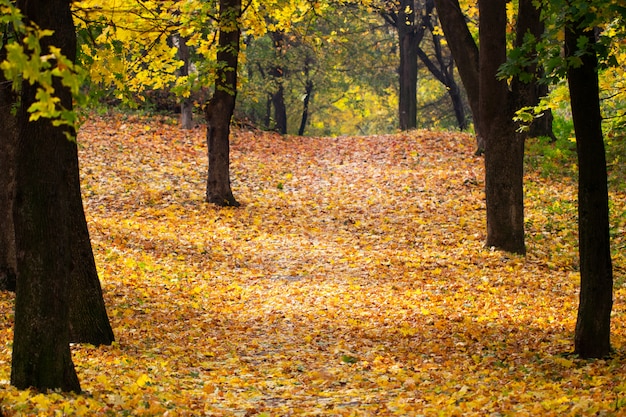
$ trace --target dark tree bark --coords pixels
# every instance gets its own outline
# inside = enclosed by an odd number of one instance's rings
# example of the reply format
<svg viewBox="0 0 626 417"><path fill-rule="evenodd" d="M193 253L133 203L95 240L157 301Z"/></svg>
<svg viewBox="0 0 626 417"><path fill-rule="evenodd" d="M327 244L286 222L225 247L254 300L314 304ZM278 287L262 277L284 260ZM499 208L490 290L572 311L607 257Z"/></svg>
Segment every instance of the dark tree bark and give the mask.
<svg viewBox="0 0 626 417"><path fill-rule="evenodd" d="M73 163L76 153L76 145L67 139L62 128L53 126L50 120L44 118L28 123L27 108L34 102L37 85L22 84L22 99L20 111L20 129L16 153L16 191L14 205L14 218L18 275L15 304L15 321L11 378L11 384L21 389L31 386L41 390L55 389L80 392L80 385L72 361L69 346L70 337L68 292L70 275L73 267L70 218L72 191L71 180ZM16 3L28 19L42 27L55 31L52 35L41 40L44 51L50 44L58 46L67 57L74 59L76 52L76 38L69 0L21 0ZM72 109L72 95L57 79L54 86L61 105L68 109Z"/></svg>
<svg viewBox="0 0 626 417"><path fill-rule="evenodd" d="M264 122L264 127L269 130L271 126L271 121L272 99L273 95L268 93L267 96L265 109Z"/></svg>
<svg viewBox="0 0 626 417"><path fill-rule="evenodd" d="M548 86L539 82L543 74L543 67L533 64L522 70L532 75L532 80L529 82L522 82L518 77L514 77L512 81L512 89L516 94L517 104L517 108L532 106L539 104L540 99L548 94ZM531 34L536 40L540 39L545 30L545 26L541 18L540 10L533 5L533 0L519 0L518 7L518 16L516 30L516 38L515 43L516 47L521 47L524 43L526 34ZM556 139L552 130L552 124L553 118L551 110L546 110L543 115L532 122L527 136L531 137L544 136L548 136L554 140Z"/></svg>
<svg viewBox="0 0 626 417"><path fill-rule="evenodd" d="M487 245L513 253L525 254L524 231L523 183L524 138L515 132L515 126L512 120L514 108L506 80L497 79L498 68L506 61L506 0L479 0L480 23L479 28L480 53L479 120L479 129L485 141L485 185L487 216Z"/></svg>
<svg viewBox="0 0 626 417"><path fill-rule="evenodd" d="M220 25L217 58L219 64L216 78L214 95L207 104L205 111L207 123L207 139L209 164L206 194L206 201L221 206L240 206L233 195L230 183L229 160L230 148L229 143L230 125L235 105L237 86L237 70L240 36L239 18L241 13L241 0L220 0Z"/></svg>
<svg viewBox="0 0 626 417"><path fill-rule="evenodd" d="M479 50L468 28L462 11L459 4L458 0L434 0L438 16L449 47L458 69L460 77L467 94L469 104L473 117L477 138L477 153L484 152L484 144L480 130L479 119L480 121L479 102Z"/></svg>
<svg viewBox="0 0 626 417"><path fill-rule="evenodd" d="M178 42L178 56L183 61L183 65L180 71L180 76L188 76L190 67L190 49L184 36L176 35ZM193 101L188 97L183 97L181 101L181 129L193 129Z"/></svg>
<svg viewBox="0 0 626 417"><path fill-rule="evenodd" d="M399 121L401 130L407 130L416 128L417 124L417 79L418 75L417 56L417 48L420 38L415 26L415 8L413 0L401 0L397 16L396 28L399 40L400 61L399 70Z"/></svg>
<svg viewBox="0 0 626 417"><path fill-rule="evenodd" d="M387 23L395 28L398 35L400 62L398 70L399 78L399 124L401 130L409 130L417 127L417 96L418 74L418 48L427 27L424 22L433 10L434 4L427 0L422 8L417 6L415 0L397 0L389 3L393 5L388 9L380 11L381 15ZM418 7L421 11L421 16L417 14Z"/></svg>
<svg viewBox="0 0 626 417"><path fill-rule="evenodd" d="M273 43L276 55L276 64L271 68L270 73L274 79L278 86L277 90L272 94L272 102L274 109L274 129L279 133L283 135L287 133L287 113L284 95L284 74L285 70L281 64L285 50L285 44L284 33L279 31L275 31L270 33Z"/></svg>
<svg viewBox="0 0 626 417"><path fill-rule="evenodd" d="M94 345L111 344L114 340L113 332L108 318L91 246L90 238L82 203L77 152L75 148L71 164L68 169L71 192L69 211L63 215L71 221L71 241L74 266L71 271L69 286L70 324L70 341L75 342L89 343ZM0 266L0 285L7 290L15 290L16 263L14 225L12 208L14 196L15 149L18 138L18 120L9 109L17 104L17 98L11 89L11 85L2 83L0 87L0 99L2 103L0 118L3 134L1 138L0 166L4 168L0 173L0 182L4 191L0 197L0 211L2 218L0 222Z"/></svg>
<svg viewBox="0 0 626 417"><path fill-rule="evenodd" d="M1 70L0 72L0 290L15 291L16 281L15 239L12 210L14 197L15 165L15 150L18 134L17 119L11 110L17 101L10 82L5 79ZM6 52L4 45L0 51L0 61L5 59Z"/></svg>
<svg viewBox="0 0 626 417"><path fill-rule="evenodd" d="M599 358L607 356L610 352L610 319L612 306L613 281L610 248L608 195L606 161L601 124L601 117L598 82L598 62L594 50L590 48L581 57L581 65L569 67L567 74L571 100L572 114L576 136L579 171L578 201L579 247L581 286L579 300L579 306L575 334L575 352L584 358ZM577 43L580 38L585 38L590 46L596 44L593 30L582 28L582 22L574 22L571 27L566 28L565 39L566 56L574 56L578 49Z"/></svg>
<svg viewBox="0 0 626 417"><path fill-rule="evenodd" d="M426 14L423 19L423 24L431 31L435 63L420 46L417 50L419 59L424 63L427 68L441 83L445 85L452 103L459 130L465 130L469 127L465 112L465 106L462 98L461 91L455 79L454 72L454 61L449 50L444 57L444 48L441 41L441 36L435 34L435 26L433 22L434 16L432 12L434 7L434 0L426 0Z"/></svg>
<svg viewBox="0 0 626 417"><path fill-rule="evenodd" d="M298 132L298 136L303 136L306 128L309 112L309 105L313 92L314 85L312 79L307 79L305 87L305 94L303 102L303 108L300 126ZM306 72L308 77L308 69Z"/></svg>
<svg viewBox="0 0 626 417"><path fill-rule="evenodd" d="M283 135L287 133L287 115L285 102L284 95L284 86L281 78L279 81L278 88L272 96L272 102L274 109L274 130Z"/></svg>

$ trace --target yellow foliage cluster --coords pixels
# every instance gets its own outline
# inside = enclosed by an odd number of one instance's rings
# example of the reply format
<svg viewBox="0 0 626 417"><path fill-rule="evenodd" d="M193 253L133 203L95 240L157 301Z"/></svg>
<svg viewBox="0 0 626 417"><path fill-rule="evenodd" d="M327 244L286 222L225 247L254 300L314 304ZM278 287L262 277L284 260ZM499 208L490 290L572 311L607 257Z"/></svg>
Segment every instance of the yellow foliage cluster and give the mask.
<svg viewBox="0 0 626 417"><path fill-rule="evenodd" d="M330 138L298 138L235 130L232 140L233 187L243 207L223 210L203 202L206 152L203 129L179 131L174 120L118 115L90 118L79 135L84 201L108 311L118 341L111 347L73 346L74 359L85 395L17 391L8 385L12 334L12 295L0 293L0 313L6 318L0 330L0 406L5 415L265 416L522 415L533 416L626 415L624 354L626 310L622 271L618 273L613 319L614 358L585 362L570 355L577 302L575 182L565 178L545 179L530 171L527 178L528 257L511 256L485 248L482 159L473 156L474 138L464 134L420 131L396 135ZM625 195L617 193L613 199L616 213L625 212ZM623 255L618 255L615 265L623 265ZM616 239L623 245L623 232Z"/></svg>
<svg viewBox="0 0 626 417"><path fill-rule="evenodd" d="M168 1L110 0L104 1L82 0L73 3L76 24L81 40L82 60L89 69L90 79L99 86L114 89L118 99L126 99L128 94L140 93L146 90L178 87L183 89L182 95L188 95L194 79L200 78L203 87L212 85L216 51L219 14L217 3L200 0ZM318 12L326 6L324 2L272 0L274 1L253 1L247 4L240 23L242 29L247 35L260 36L271 30L289 31L292 25L302 19L307 13ZM202 74L182 77L178 76L177 70L183 65L177 54L179 41L171 40L176 36L183 37L188 45L193 48L199 57L193 70Z"/></svg>

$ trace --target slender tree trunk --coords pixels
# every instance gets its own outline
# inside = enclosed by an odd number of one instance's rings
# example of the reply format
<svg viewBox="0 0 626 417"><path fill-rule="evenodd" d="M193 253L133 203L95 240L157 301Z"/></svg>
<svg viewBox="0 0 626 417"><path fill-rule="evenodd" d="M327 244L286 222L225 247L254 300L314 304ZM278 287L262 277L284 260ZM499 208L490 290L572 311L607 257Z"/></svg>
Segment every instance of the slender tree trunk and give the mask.
<svg viewBox="0 0 626 417"><path fill-rule="evenodd" d="M18 130L16 117L12 113L12 108L17 101L10 82L5 79L1 70L0 72L0 290L15 291L16 281L15 237L13 219L14 184L15 178L15 149L17 142ZM6 51L3 46L0 52L0 60L6 59Z"/></svg>
<svg viewBox="0 0 626 417"><path fill-rule="evenodd" d="M396 25L399 41L400 58L399 75L399 121L401 130L408 130L416 128L417 124L417 82L418 72L417 59L418 35L415 28L415 9L413 0L401 0Z"/></svg>
<svg viewBox="0 0 626 417"><path fill-rule="evenodd" d="M20 130L16 154L16 197L14 203L14 217L18 275L15 304L15 321L11 378L11 384L21 389L31 386L41 390L54 389L80 392L80 385L72 361L69 346L69 279L73 266L71 236L71 225L68 215L71 211L72 186L70 177L76 150L75 144L67 139L62 128L54 127L48 118L28 123L27 109L34 100L37 87L25 82L22 86L22 100L20 112ZM58 45L66 56L74 59L76 51L76 39L69 0L51 0L45 1L19 0L18 5L26 17L41 27L55 31L52 35L41 40L44 49L51 44ZM72 108L71 93L57 81L54 86L61 105L68 109Z"/></svg>
<svg viewBox="0 0 626 417"><path fill-rule="evenodd" d="M512 120L513 114L512 102L506 80L498 80L497 73L499 68L506 60L506 0L479 0L480 24L479 28L480 52L480 64L479 129L485 140L485 184L487 215L487 244L506 251L525 254L524 231L523 184L524 138L516 133Z"/></svg>
<svg viewBox="0 0 626 417"><path fill-rule="evenodd" d="M190 69L190 51L185 37L176 34L178 41L178 52L179 58L183 61L183 65L180 71L180 76L188 76ZM183 97L181 101L181 129L193 129L193 101L188 97Z"/></svg>
<svg viewBox="0 0 626 417"><path fill-rule="evenodd" d="M468 123L465 112L465 108L460 89L455 79L454 72L454 60L451 55L449 48L445 48L441 41L441 36L436 34L435 26L432 20L436 18L433 13L434 5L434 0L427 0L426 5L426 13L423 17L423 25L428 27L431 33L434 53L436 61L436 65L423 50L420 46L417 50L418 56L428 69L441 83L445 85L449 94L459 129L465 131L468 127ZM448 49L447 56L444 57L444 49Z"/></svg>
<svg viewBox="0 0 626 417"><path fill-rule="evenodd" d="M472 114L477 137L477 153L482 153L485 147L480 128L479 91L479 50L468 28L462 11L459 4L458 0L435 0L435 4L440 22L445 35L449 47L458 69L461 80L465 88L467 95L469 104Z"/></svg>
<svg viewBox="0 0 626 417"><path fill-rule="evenodd" d="M548 86L539 82L543 74L543 68L531 63L531 65L521 70L533 75L530 81L523 82L517 77L513 77L511 89L515 92L517 101L517 108L532 106L539 104L540 99L548 94ZM541 18L540 10L533 4L533 0L519 0L515 43L517 47L522 47L528 34L532 35L536 40L540 39L545 30L545 26ZM532 137L541 136L547 136L555 139L552 129L552 122L553 118L550 110L546 110L542 116L534 120L527 135Z"/></svg>
<svg viewBox="0 0 626 417"><path fill-rule="evenodd" d="M272 101L274 109L274 127L277 132L283 135L287 133L287 118L286 107L284 97L284 87L281 77L278 81L279 85L277 90L272 96Z"/></svg>
<svg viewBox="0 0 626 417"><path fill-rule="evenodd" d="M273 95L268 93L267 95L265 111L264 120L264 127L269 130L271 127L271 119L272 101Z"/></svg>
<svg viewBox="0 0 626 417"><path fill-rule="evenodd" d="M528 137L538 137L542 136L549 137L554 143L557 139L554 133L553 124L554 117L551 109L547 109L541 116L533 120L529 128ZM535 104L538 104L540 100L548 95L549 91L548 85L543 83L535 82L533 84L534 90ZM537 78L539 79L543 77L544 73L544 69L541 67L537 69Z"/></svg>
<svg viewBox="0 0 626 417"><path fill-rule="evenodd" d="M299 136L303 136L306 128L309 112L309 105L311 97L313 93L313 89L314 85L312 80L307 79L305 89L305 94L303 102L303 108L301 121L298 133Z"/></svg>
<svg viewBox="0 0 626 417"><path fill-rule="evenodd" d="M285 52L285 42L284 33L281 31L274 31L270 33L273 44L276 57L275 64L271 70L270 73L278 86L277 90L272 95L272 102L274 109L274 130L283 135L287 133L287 113L284 96L284 73L285 71L282 65Z"/></svg>
<svg viewBox="0 0 626 417"><path fill-rule="evenodd" d="M206 108L208 157L209 161L206 197L207 202L223 206L239 206L233 195L230 184L229 159L230 150L229 141L231 119L234 111L237 87L237 70L240 34L239 18L241 13L241 0L220 0L220 25L217 58L219 63L216 80L214 94L207 104Z"/></svg>
<svg viewBox="0 0 626 417"><path fill-rule="evenodd" d="M465 111L465 107L463 101L460 89L456 83L453 78L450 78L450 84L448 87L448 93L452 102L456 120L457 120L457 125L462 132L468 128L468 123Z"/></svg>
<svg viewBox="0 0 626 417"><path fill-rule="evenodd" d="M581 57L582 65L568 68L568 83L570 92L572 113L576 137L579 171L578 205L579 247L581 285L578 314L575 333L575 352L585 358L599 358L607 356L610 352L610 319L612 306L613 280L610 247L607 173L601 121L598 81L598 61L592 47ZM591 46L596 42L593 31L580 28L583 22L574 22L572 27L566 28L565 41L566 55L573 56L578 51L578 39L586 39Z"/></svg>

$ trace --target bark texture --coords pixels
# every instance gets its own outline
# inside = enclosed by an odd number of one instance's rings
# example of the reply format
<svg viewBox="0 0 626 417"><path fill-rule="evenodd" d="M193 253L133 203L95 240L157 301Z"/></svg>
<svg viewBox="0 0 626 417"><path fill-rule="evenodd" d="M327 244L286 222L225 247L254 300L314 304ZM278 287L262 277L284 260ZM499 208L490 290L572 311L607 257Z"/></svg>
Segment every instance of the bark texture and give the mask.
<svg viewBox="0 0 626 417"><path fill-rule="evenodd" d="M15 179L15 149L18 135L17 118L12 112L17 99L10 83L4 77L0 70L0 290L15 291L16 281L15 238L13 220L14 183ZM3 46L0 52L0 61L6 58L6 52Z"/></svg>
<svg viewBox="0 0 626 417"><path fill-rule="evenodd" d="M182 62L183 60L183 65L180 71L180 76L188 76L190 73L190 50L185 37L177 35L178 49L178 55ZM194 127L193 120L193 100L188 97L183 97L181 101L181 129L191 129Z"/></svg>
<svg viewBox="0 0 626 417"><path fill-rule="evenodd" d="M568 79L571 101L572 114L576 136L579 171L578 203L579 247L581 286L579 300L579 306L575 334L575 352L584 358L599 358L607 356L610 352L610 319L612 307L613 281L610 248L608 195L606 161L602 130L597 70L598 64L596 54L591 48L582 57L581 66L568 68ZM566 54L572 57L576 53L578 38L586 38L589 46L595 43L594 31L581 29L580 22L575 22L572 27L566 29L565 42Z"/></svg>
<svg viewBox="0 0 626 417"><path fill-rule="evenodd" d="M416 128L417 124L417 84L418 72L417 47L421 38L418 33L415 26L415 18L416 12L413 0L401 0L399 9L397 15L396 27L398 35L400 54L399 77L399 121L401 130L408 130Z"/></svg>
<svg viewBox="0 0 626 417"><path fill-rule="evenodd" d="M68 214L71 210L72 187L70 177L76 150L75 144L67 140L63 128L54 127L50 120L41 118L36 122L21 123L16 152L16 197L14 203L14 218L18 275L15 304L15 321L11 378L11 383L18 388L34 387L41 390L54 389L80 392L80 385L72 361L69 346L69 305L68 290L70 273L74 267L71 254L71 225ZM26 17L43 28L52 29L54 34L41 40L44 49L51 44L58 46L67 57L74 58L76 53L76 39L69 0L34 1L23 0L16 2ZM23 82L20 121L28 120L27 109L34 100L37 87ZM72 98L69 91L56 82L55 88L61 104L69 110L72 106Z"/></svg>
<svg viewBox="0 0 626 417"><path fill-rule="evenodd" d="M506 60L506 0L480 0L479 5L480 20L479 33L480 46L479 129L485 141L485 185L487 216L487 245L513 253L525 254L524 231L523 183L523 170L524 138L515 132L515 126L512 122L514 103L510 96L507 81L498 79L497 74L499 68Z"/></svg>
<svg viewBox="0 0 626 417"><path fill-rule="evenodd" d="M229 140L231 119L234 111L237 88L237 70L240 36L239 18L241 13L241 0L220 0L220 26L217 57L219 63L214 95L207 104L206 108L208 156L209 162L206 195L207 202L222 206L240 206L232 194L230 182L229 161L230 147Z"/></svg>
<svg viewBox="0 0 626 417"><path fill-rule="evenodd" d="M285 70L281 63L283 62L285 51L285 42L284 33L281 31L275 31L270 33L275 50L276 58L276 65L271 69L270 73L277 85L277 89L272 95L272 99L271 99L274 110L274 130L283 135L287 133L287 111L285 102L284 83Z"/></svg>

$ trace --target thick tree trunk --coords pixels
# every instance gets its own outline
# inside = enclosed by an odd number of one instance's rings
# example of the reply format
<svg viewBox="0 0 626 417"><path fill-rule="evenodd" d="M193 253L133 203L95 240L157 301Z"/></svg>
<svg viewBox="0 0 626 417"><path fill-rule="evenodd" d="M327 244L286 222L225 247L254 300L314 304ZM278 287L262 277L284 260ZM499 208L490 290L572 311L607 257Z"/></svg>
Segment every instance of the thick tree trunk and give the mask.
<svg viewBox="0 0 626 417"><path fill-rule="evenodd" d="M15 304L15 320L11 380L12 385L22 389L32 386L40 390L55 389L80 392L80 385L72 361L69 346L69 305L68 292L70 272L74 266L72 261L71 224L68 215L71 211L72 187L70 177L76 150L75 145L66 138L63 128L54 127L48 118L28 123L27 109L34 100L37 87L24 82L22 88L22 100L20 114L21 123L16 155L16 197L14 203L14 217L18 275ZM66 56L73 58L76 52L76 40L69 0L30 1L20 0L17 5L29 19L43 28L52 29L54 34L41 40L44 48L51 44L58 45ZM72 109L71 93L56 82L55 90L64 108Z"/></svg>
<svg viewBox="0 0 626 417"><path fill-rule="evenodd" d="M485 184L487 215L487 244L506 251L525 254L524 231L523 184L523 167L524 139L516 133L512 120L513 112L511 100L506 80L498 80L497 73L499 68L506 60L506 0L480 0L479 5L480 19L479 36L481 48L480 55L480 64L479 129L485 141Z"/></svg>
<svg viewBox="0 0 626 417"><path fill-rule="evenodd" d="M239 206L233 195L230 184L229 159L230 148L229 144L230 126L231 119L234 111L237 86L237 70L240 34L239 19L241 12L241 0L220 0L220 28L218 45L217 60L220 64L218 68L214 94L207 104L206 109L208 157L209 161L206 197L207 202L223 206Z"/></svg>
<svg viewBox="0 0 626 417"><path fill-rule="evenodd" d="M415 9L413 0L401 0L396 25L399 41L400 58L399 75L399 122L401 130L408 130L416 128L417 124L417 81L418 73L417 48L420 40L415 27Z"/></svg>
<svg viewBox="0 0 626 417"><path fill-rule="evenodd" d="M610 247L607 174L604 145L601 124L597 66L597 59L594 50L590 48L582 57L582 65L568 68L568 79L571 101L572 114L576 136L579 171L578 205L579 225L579 249L581 284L578 314L575 333L575 352L585 358L599 358L607 356L610 352L610 319L612 307L613 280ZM586 38L590 46L595 43L594 31L580 29L576 21L575 26L566 29L565 44L567 56L574 56L578 50L577 43L580 38Z"/></svg>
<svg viewBox="0 0 626 417"><path fill-rule="evenodd" d="M67 167L70 174L71 197L69 201L70 209L63 217L70 219L72 238L72 257L75 263L72 269L69 285L70 325L71 341L89 343L94 345L111 344L114 338L105 307L100 284L94 259L81 197L77 151L74 149L71 165ZM4 134L0 138L0 164L4 169L0 170L0 181L3 191L0 197L0 211L2 218L0 222L0 282L0 288L15 290L16 263L14 225L12 208L14 196L15 148L17 144L18 126L17 118L11 114L11 109L18 101L12 92L10 84L0 84L0 101L3 105L0 109L0 125Z"/></svg>
<svg viewBox="0 0 626 417"><path fill-rule="evenodd" d="M15 178L15 150L18 132L16 117L12 113L12 108L17 101L11 85L4 77L0 70L0 290L15 291L16 281L15 239L13 217L14 184ZM6 52L3 47L0 53L0 61L6 57Z"/></svg>
<svg viewBox="0 0 626 417"><path fill-rule="evenodd" d="M469 105L473 116L474 126L477 136L477 145L479 153L484 150L484 144L480 130L479 91L479 50L468 28L462 11L459 4L458 0L435 0L435 4L440 22L445 35L449 47L458 69L461 80L465 88L468 98Z"/></svg>

